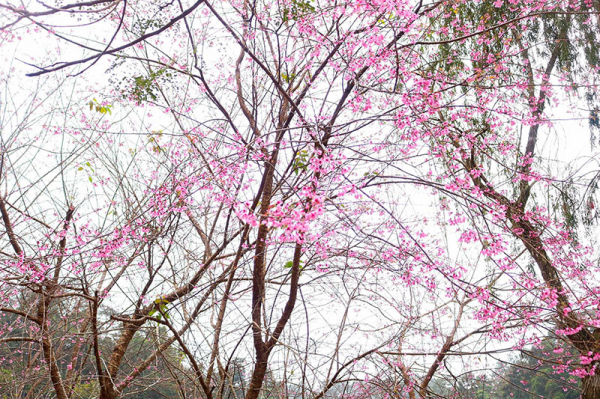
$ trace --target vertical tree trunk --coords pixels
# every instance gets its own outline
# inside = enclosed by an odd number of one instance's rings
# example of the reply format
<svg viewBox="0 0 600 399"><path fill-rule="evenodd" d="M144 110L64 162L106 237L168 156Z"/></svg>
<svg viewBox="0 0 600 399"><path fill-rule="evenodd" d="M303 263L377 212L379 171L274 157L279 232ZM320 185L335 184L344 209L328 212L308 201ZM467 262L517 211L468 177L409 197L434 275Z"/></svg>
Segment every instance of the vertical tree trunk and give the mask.
<svg viewBox="0 0 600 399"><path fill-rule="evenodd" d="M581 399L595 399L600 398L600 372L598 369L595 374L591 376L586 377L582 379L582 392Z"/></svg>
<svg viewBox="0 0 600 399"><path fill-rule="evenodd" d="M260 359L257 359L255 366L248 389L245 399L256 399L259 397L266 373L267 369L268 359L268 354L264 354Z"/></svg>

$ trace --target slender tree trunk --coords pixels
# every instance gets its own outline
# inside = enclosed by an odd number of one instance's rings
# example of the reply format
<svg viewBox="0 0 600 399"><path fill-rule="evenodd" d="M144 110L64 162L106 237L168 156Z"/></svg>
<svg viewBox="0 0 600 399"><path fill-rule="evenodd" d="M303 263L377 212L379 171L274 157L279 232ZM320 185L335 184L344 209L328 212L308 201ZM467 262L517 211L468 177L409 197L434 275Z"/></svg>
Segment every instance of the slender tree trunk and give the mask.
<svg viewBox="0 0 600 399"><path fill-rule="evenodd" d="M256 399L259 397L266 373L267 369L268 361L268 355L266 353L257 360L255 366L245 399Z"/></svg>

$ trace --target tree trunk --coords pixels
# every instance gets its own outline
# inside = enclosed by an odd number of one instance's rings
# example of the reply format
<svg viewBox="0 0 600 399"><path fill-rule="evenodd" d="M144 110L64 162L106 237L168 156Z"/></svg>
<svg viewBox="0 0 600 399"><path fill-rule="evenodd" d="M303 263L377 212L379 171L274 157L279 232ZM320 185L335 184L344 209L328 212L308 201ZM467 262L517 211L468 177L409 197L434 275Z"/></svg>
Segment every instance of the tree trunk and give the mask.
<svg viewBox="0 0 600 399"><path fill-rule="evenodd" d="M266 373L267 369L268 354L262 354L258 354L259 357L256 362L255 366L248 389L245 399L256 399L259 397Z"/></svg>
<svg viewBox="0 0 600 399"><path fill-rule="evenodd" d="M591 376L588 376L582 379L582 392L581 399L595 399L600 398L600 370L597 370L595 374Z"/></svg>

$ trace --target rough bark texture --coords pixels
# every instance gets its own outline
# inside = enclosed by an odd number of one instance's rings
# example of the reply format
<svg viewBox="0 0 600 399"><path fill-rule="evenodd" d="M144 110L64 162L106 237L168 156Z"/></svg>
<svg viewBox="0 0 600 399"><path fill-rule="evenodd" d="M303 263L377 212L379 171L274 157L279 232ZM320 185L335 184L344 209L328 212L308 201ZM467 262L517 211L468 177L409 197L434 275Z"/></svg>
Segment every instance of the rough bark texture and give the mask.
<svg viewBox="0 0 600 399"><path fill-rule="evenodd" d="M582 392L581 399L596 399L600 398L600 375L597 371L596 374L582 379Z"/></svg>
<svg viewBox="0 0 600 399"><path fill-rule="evenodd" d="M114 382L116 379L119 368L128 346L136 332L138 331L141 326L140 322L135 323L123 323L124 330L120 336L117 343L114 348L108 363L107 370L108 375L103 375L101 379L101 399L115 399L119 394L115 389Z"/></svg>

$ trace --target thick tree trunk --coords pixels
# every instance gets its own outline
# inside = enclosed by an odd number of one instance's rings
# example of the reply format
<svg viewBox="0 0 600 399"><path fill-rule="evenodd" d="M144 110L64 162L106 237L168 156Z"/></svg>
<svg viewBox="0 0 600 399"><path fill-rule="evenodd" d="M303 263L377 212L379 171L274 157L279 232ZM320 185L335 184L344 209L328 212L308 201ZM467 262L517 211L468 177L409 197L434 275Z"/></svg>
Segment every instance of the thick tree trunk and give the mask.
<svg viewBox="0 0 600 399"><path fill-rule="evenodd" d="M581 399L596 399L600 398L600 375L598 370L595 375L589 376L582 379L582 392Z"/></svg>

